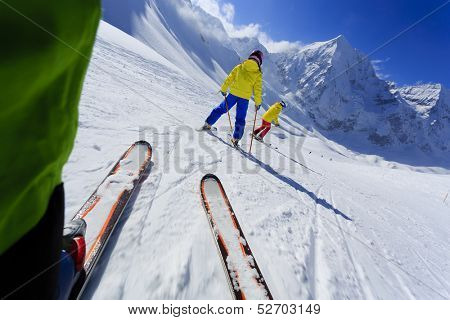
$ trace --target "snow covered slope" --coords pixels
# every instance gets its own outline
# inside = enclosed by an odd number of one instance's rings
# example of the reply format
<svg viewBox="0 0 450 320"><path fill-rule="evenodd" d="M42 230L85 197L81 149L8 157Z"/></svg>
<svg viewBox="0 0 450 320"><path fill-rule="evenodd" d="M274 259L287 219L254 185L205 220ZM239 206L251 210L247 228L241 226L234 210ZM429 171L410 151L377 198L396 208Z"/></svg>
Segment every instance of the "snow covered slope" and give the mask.
<svg viewBox="0 0 450 320"><path fill-rule="evenodd" d="M219 130L214 136L192 130L201 124L210 111L222 98L214 92L217 74L192 62L179 63L177 46L160 48L141 38L142 42L102 21L82 95L79 129L74 150L65 169L67 219L75 213L108 172L115 161L133 141L144 139L153 145L153 165L150 174L130 203L112 238L85 294L85 299L230 299L224 274L199 197L199 182L204 173L211 172L220 177L272 294L277 299L432 299L450 299L450 253L448 249L450 217L450 174L442 168L413 167L386 161L379 157L356 153L328 139L311 127L309 131L291 118L285 116L281 128L274 128L267 137L273 149L255 141L252 156L237 151L228 144L226 117L218 122ZM242 144L247 150L249 142L246 138ZM312 77L321 77L312 70Z"/></svg>
<svg viewBox="0 0 450 320"><path fill-rule="evenodd" d="M131 1L103 0L104 20L140 40L148 46L158 51L161 55L182 68L194 78L209 83L211 81L204 81L205 75L218 83L222 81L225 73L232 69L239 61L239 57L232 48L231 43L220 21L209 15L201 9L192 5L189 0L153 0Z"/></svg>

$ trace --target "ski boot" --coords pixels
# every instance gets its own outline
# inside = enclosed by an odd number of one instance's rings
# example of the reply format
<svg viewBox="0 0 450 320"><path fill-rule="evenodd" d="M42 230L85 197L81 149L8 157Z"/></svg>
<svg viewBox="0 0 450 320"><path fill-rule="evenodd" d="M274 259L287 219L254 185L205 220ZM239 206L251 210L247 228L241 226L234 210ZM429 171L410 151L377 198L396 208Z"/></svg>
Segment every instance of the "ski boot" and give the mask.
<svg viewBox="0 0 450 320"><path fill-rule="evenodd" d="M207 131L211 130L212 126L205 122L204 124L200 129L200 131Z"/></svg>
<svg viewBox="0 0 450 320"><path fill-rule="evenodd" d="M60 266L59 285L59 299L69 299L72 289L80 277L83 277L83 269L86 253L85 235L87 226L85 221L82 219L75 219L66 224L63 231L63 241Z"/></svg>
<svg viewBox="0 0 450 320"><path fill-rule="evenodd" d="M261 142L263 142L263 138L261 138L261 137L257 135L252 132L249 134L255 139Z"/></svg>
<svg viewBox="0 0 450 320"><path fill-rule="evenodd" d="M237 148L239 147L239 139L231 138L231 142L234 147Z"/></svg>

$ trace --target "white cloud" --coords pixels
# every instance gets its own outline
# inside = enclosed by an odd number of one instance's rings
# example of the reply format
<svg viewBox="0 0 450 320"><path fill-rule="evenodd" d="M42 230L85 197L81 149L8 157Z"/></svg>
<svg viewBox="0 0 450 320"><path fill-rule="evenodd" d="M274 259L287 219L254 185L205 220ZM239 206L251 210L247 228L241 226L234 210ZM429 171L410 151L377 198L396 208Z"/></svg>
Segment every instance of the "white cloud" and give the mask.
<svg viewBox="0 0 450 320"><path fill-rule="evenodd" d="M225 3L221 5L221 0L191 0L192 4L202 8L206 12L218 18L223 22L230 23L234 20L234 6L230 3Z"/></svg>
<svg viewBox="0 0 450 320"><path fill-rule="evenodd" d="M261 25L256 23L252 23L245 25L235 25L233 21L234 21L235 10L234 5L228 2L224 2L221 0L192 0L193 4L200 7L205 11L220 20L230 37L237 38L241 38L245 37L256 38L266 47L268 51L273 53L278 52L282 52L301 48L302 44L298 41L294 42L286 41L287 40L277 41L273 40L268 34L263 31Z"/></svg>
<svg viewBox="0 0 450 320"><path fill-rule="evenodd" d="M235 11L234 6L230 3L225 3L222 7L222 12L224 13L225 17L226 20L232 22L234 18L234 15Z"/></svg>
<svg viewBox="0 0 450 320"><path fill-rule="evenodd" d="M177 6L176 9L179 15L182 17L198 30L199 34L205 35L209 38L215 38L221 41L225 41L229 37L227 32L224 29L221 24L213 20L208 17L206 18L203 12L201 12L198 10L193 10L186 6Z"/></svg>
<svg viewBox="0 0 450 320"><path fill-rule="evenodd" d="M261 34L260 27L260 25L251 23L253 24L251 24L238 26L233 26L233 28L228 28L227 32L231 36L229 37L237 38L241 38L248 37L252 38L257 37Z"/></svg>
<svg viewBox="0 0 450 320"><path fill-rule="evenodd" d="M262 32L260 32L258 36L259 41L266 47L268 51L273 53L290 51L292 50L296 50L301 49L302 45L299 41L293 42L288 41L284 40L280 41L275 41L270 38L266 33Z"/></svg>
<svg viewBox="0 0 450 320"><path fill-rule="evenodd" d="M385 80L389 79L391 75L383 72L384 68L383 64L389 61L390 59L390 57L387 58L381 61L380 59L372 60L371 62L376 74L380 79Z"/></svg>

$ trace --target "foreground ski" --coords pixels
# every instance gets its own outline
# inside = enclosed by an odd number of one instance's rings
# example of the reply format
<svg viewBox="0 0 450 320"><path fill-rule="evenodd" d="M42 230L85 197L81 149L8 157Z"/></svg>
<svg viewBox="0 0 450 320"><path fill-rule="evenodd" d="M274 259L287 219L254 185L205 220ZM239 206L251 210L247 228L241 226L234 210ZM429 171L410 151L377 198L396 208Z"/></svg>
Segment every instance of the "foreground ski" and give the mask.
<svg viewBox="0 0 450 320"><path fill-rule="evenodd" d="M219 251L221 260L233 298L238 300L249 299L272 299L272 296L258 266L247 241L246 240L238 221L219 178L211 174L207 174L202 178L200 187L202 203L208 218L215 241Z"/></svg>
<svg viewBox="0 0 450 320"><path fill-rule="evenodd" d="M73 219L82 219L86 221L87 227L85 236L86 248L86 256L82 272L71 292L71 298L79 298L81 295L109 238L122 214L128 202L142 179L147 168L149 167L152 154L152 150L150 144L145 141L139 141L131 145L128 149L117 162L106 177L78 212Z"/></svg>

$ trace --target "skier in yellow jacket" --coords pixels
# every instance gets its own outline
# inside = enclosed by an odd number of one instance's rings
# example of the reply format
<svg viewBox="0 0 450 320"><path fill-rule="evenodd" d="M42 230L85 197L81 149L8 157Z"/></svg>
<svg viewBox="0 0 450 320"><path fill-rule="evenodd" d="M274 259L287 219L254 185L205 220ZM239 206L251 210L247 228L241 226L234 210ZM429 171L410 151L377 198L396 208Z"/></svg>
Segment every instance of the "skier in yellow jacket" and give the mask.
<svg viewBox="0 0 450 320"><path fill-rule="evenodd" d="M221 93L225 98L220 105L213 109L211 113L206 120L202 130L210 130L212 125L224 114L236 104L237 104L235 127L232 142L236 147L243 135L245 126L245 122L249 101L253 93L256 109L259 109L262 102L262 75L261 66L263 59L263 54L259 49L250 54L249 58L234 68L225 80L221 88ZM227 94L229 88L231 93Z"/></svg>
<svg viewBox="0 0 450 320"><path fill-rule="evenodd" d="M283 101L281 101L274 104L266 111L262 117L262 125L253 132L254 137L259 141L262 141L265 135L270 131L271 127L271 124L273 121L275 126L279 126L279 115L284 108L286 107L286 103Z"/></svg>

